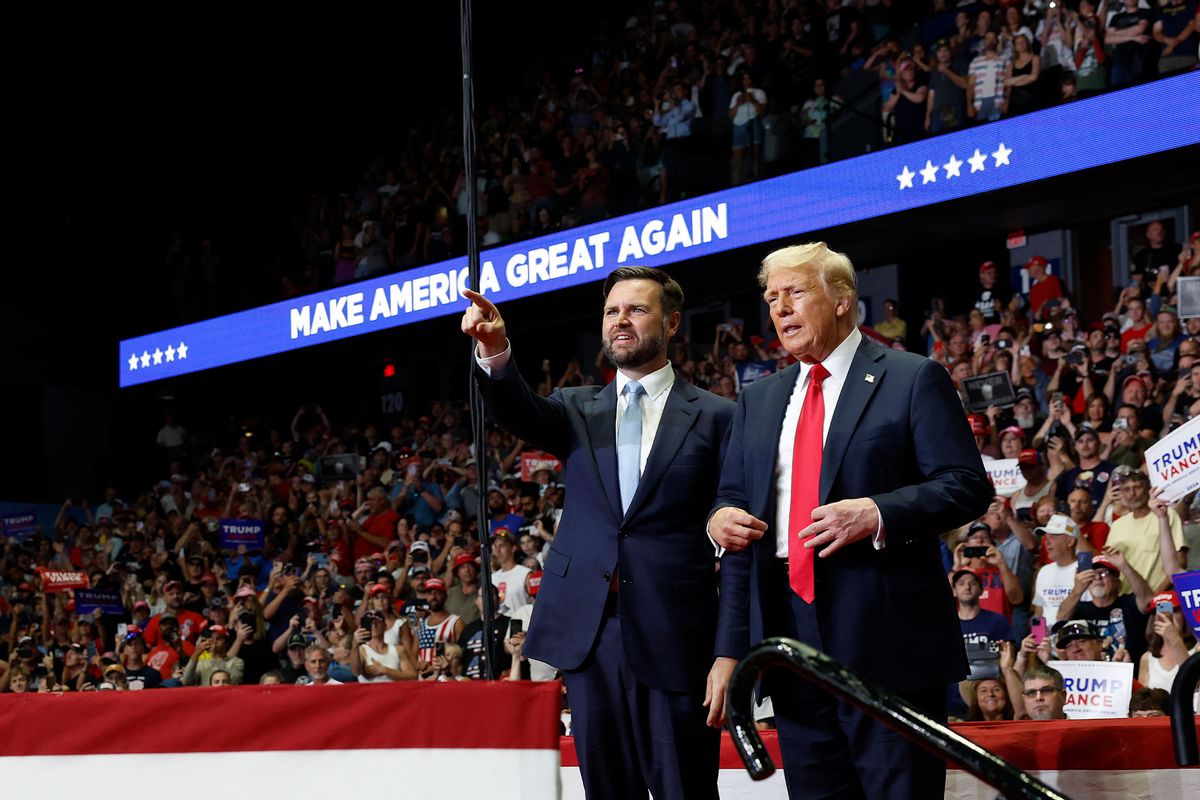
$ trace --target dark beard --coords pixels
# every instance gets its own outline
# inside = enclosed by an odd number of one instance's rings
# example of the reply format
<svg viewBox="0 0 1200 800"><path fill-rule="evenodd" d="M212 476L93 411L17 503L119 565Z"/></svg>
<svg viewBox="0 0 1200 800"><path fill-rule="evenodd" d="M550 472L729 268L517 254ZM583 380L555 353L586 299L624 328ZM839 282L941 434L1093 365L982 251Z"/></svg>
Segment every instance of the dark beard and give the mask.
<svg viewBox="0 0 1200 800"><path fill-rule="evenodd" d="M606 358L614 367L636 369L654 361L665 351L665 338L661 333L651 337L642 339L636 348L619 355L612 349L610 340L605 339L603 343L603 351Z"/></svg>

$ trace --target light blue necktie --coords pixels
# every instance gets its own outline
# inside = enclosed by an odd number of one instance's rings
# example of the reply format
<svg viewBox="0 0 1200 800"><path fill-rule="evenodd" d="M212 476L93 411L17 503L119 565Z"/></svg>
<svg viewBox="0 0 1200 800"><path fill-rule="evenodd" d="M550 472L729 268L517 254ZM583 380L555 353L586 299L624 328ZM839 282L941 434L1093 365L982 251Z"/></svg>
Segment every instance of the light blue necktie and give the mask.
<svg viewBox="0 0 1200 800"><path fill-rule="evenodd" d="M623 512L627 510L636 492L640 477L640 457L642 426L640 398L645 392L644 387L636 381L629 381L623 391L628 397L628 402L620 420L617 439L618 473Z"/></svg>

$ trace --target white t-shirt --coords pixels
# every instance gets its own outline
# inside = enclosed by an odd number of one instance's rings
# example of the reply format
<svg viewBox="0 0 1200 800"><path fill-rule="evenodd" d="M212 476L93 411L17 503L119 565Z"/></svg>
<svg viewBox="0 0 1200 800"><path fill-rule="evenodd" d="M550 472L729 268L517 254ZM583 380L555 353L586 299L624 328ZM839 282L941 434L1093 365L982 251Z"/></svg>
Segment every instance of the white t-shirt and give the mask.
<svg viewBox="0 0 1200 800"><path fill-rule="evenodd" d="M750 98L744 96L748 92L758 104L766 104L766 95L764 91L752 86L749 90L738 90L731 99L729 109L737 109L733 121L733 125L745 125L758 116L757 107L750 102Z"/></svg>
<svg viewBox="0 0 1200 800"><path fill-rule="evenodd" d="M525 587L525 580L531 569L517 563L512 569L505 571L496 570L491 575L493 585L498 588L500 597L499 612L506 616L512 616L515 611L530 603L530 599Z"/></svg>
<svg viewBox="0 0 1200 800"><path fill-rule="evenodd" d="M1075 562L1062 567L1054 562L1041 567L1036 576L1032 603L1041 607L1048 629L1056 622L1058 609L1062 602L1073 590L1077 566ZM1086 593L1081 600L1090 601L1090 594Z"/></svg>
<svg viewBox="0 0 1200 800"><path fill-rule="evenodd" d="M553 680L557 672L556 668L544 662L533 659L527 659L530 666L530 679L534 681L544 681ZM531 602L522 607L512 614L512 618L521 620L525 631L529 630L532 615L536 606ZM511 637L511 630L506 632L506 637Z"/></svg>

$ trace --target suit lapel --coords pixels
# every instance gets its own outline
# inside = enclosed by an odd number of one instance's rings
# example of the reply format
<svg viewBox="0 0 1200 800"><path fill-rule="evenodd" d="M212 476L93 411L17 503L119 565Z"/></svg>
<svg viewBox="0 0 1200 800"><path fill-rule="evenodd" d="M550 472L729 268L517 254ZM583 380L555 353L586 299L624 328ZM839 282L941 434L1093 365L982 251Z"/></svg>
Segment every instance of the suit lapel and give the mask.
<svg viewBox="0 0 1200 800"><path fill-rule="evenodd" d="M616 519L622 519L615 440L616 384L615 379L601 389L586 404L585 414L593 458L598 471L599 482L607 496Z"/></svg>
<svg viewBox="0 0 1200 800"><path fill-rule="evenodd" d="M861 416L873 394L882 381L886 368L878 363L886 351L865 336L855 355L840 394L823 450L819 494L820 502L824 504L843 460L850 440Z"/></svg>
<svg viewBox="0 0 1200 800"><path fill-rule="evenodd" d="M673 460L695 423L698 412L694 405L699 396L697 390L676 373L675 380L669 392L650 453L625 519L631 519L646 502L646 498L652 495L667 468Z"/></svg>
<svg viewBox="0 0 1200 800"><path fill-rule="evenodd" d="M750 498L752 509L764 509L768 498L774 490L779 443L781 439L783 420L801 370L798 362L784 370L765 397L762 408L756 412L752 426L755 432L750 441L774 442L772 447L752 448L760 460L753 467L753 474L762 476L762 480L756 481L756 495Z"/></svg>

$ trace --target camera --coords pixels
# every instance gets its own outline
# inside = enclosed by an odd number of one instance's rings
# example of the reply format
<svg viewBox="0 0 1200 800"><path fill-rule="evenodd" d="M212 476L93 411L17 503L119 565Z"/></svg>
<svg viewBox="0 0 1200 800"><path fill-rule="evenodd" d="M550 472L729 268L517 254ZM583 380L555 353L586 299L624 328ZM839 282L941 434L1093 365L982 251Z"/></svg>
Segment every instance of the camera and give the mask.
<svg viewBox="0 0 1200 800"><path fill-rule="evenodd" d="M238 616L238 623L241 625L245 625L253 628L256 623L256 618L254 614L250 613L244 613Z"/></svg>
<svg viewBox="0 0 1200 800"><path fill-rule="evenodd" d="M1083 351L1073 351L1068 353L1065 359L1066 364L1073 366L1079 366L1083 364L1085 359L1085 355Z"/></svg>
<svg viewBox="0 0 1200 800"><path fill-rule="evenodd" d="M1006 338L1000 338L996 340L995 345L998 349L1011 349L1013 345L1013 340Z"/></svg>

